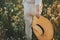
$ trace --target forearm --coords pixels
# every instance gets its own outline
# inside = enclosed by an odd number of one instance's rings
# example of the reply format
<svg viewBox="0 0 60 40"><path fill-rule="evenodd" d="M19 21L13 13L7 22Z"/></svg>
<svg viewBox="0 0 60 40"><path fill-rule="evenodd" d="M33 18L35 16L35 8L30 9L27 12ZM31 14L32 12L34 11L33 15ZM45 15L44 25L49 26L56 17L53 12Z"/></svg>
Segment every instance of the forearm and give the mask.
<svg viewBox="0 0 60 40"><path fill-rule="evenodd" d="M36 12L39 12L39 5L36 5Z"/></svg>
<svg viewBox="0 0 60 40"><path fill-rule="evenodd" d="M42 0L36 0L35 3L36 8L36 12L39 12L41 15L42 9Z"/></svg>
<svg viewBox="0 0 60 40"><path fill-rule="evenodd" d="M41 14L42 10L42 4L40 5L36 5L36 12L40 14Z"/></svg>

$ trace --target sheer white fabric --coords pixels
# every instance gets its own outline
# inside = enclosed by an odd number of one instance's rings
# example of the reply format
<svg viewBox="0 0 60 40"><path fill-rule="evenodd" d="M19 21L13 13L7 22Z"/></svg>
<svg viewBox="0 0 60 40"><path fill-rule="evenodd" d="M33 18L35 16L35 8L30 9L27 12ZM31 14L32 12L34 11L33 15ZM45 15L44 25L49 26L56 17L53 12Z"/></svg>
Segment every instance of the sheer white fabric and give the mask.
<svg viewBox="0 0 60 40"><path fill-rule="evenodd" d="M42 4L42 0L35 0L35 5L37 5Z"/></svg>
<svg viewBox="0 0 60 40"><path fill-rule="evenodd" d="M31 15L36 16L36 12L35 14L36 10L36 8L39 8L35 6L38 6L36 5L42 6L39 4L42 4L42 0L23 0L24 11L24 15L25 25L25 31L27 39L27 40L31 40L32 38L32 28L31 30L32 24L31 26L32 22L33 18L32 20L33 17L28 15ZM42 9L40 6L40 14L42 10ZM35 3L32 3L33 2Z"/></svg>

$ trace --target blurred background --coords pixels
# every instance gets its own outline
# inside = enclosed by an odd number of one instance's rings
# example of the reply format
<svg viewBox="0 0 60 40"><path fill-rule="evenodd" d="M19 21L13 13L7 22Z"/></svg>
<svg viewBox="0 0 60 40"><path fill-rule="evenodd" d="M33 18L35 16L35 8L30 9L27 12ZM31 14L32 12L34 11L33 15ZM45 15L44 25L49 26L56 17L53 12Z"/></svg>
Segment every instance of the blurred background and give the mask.
<svg viewBox="0 0 60 40"><path fill-rule="evenodd" d="M24 8L22 4L22 0L0 0L0 40L26 40L24 28L25 27L24 18L23 19L24 15L23 17L24 9ZM43 3L43 9L41 10L43 10L41 15L42 15L50 20L53 25L54 29L54 33L55 31L54 36L54 40L59 40L60 38L60 0L44 0L42 1ZM37 39L34 34L33 32L33 40L37 40Z"/></svg>

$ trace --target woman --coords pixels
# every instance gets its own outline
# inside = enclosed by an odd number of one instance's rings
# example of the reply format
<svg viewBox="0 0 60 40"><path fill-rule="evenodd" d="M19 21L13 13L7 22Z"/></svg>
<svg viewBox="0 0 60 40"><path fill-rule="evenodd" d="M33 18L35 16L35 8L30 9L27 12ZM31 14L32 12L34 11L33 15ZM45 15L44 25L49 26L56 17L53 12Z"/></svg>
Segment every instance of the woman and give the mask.
<svg viewBox="0 0 60 40"><path fill-rule="evenodd" d="M28 40L32 40L32 28L30 27L32 27L31 23L32 25L33 18L35 15L38 19L39 18L42 11L42 0L23 0L24 11L24 15L25 25L25 31L27 39Z"/></svg>

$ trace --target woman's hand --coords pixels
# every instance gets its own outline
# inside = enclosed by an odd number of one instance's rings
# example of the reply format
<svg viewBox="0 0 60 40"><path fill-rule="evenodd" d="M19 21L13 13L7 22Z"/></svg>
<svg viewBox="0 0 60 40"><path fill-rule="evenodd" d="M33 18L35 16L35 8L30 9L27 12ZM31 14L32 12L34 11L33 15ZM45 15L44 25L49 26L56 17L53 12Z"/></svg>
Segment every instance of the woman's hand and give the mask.
<svg viewBox="0 0 60 40"><path fill-rule="evenodd" d="M40 15L38 11L36 14L36 16L39 20Z"/></svg>

